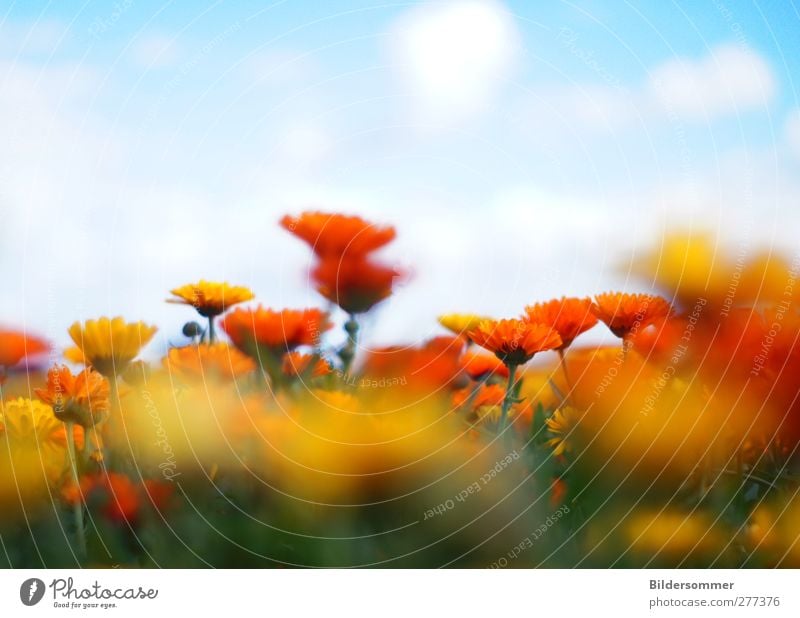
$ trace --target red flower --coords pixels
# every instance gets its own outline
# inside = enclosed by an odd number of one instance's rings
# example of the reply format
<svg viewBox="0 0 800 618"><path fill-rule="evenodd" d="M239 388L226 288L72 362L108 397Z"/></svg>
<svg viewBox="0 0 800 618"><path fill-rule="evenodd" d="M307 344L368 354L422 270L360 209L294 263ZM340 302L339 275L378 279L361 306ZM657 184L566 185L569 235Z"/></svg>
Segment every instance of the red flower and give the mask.
<svg viewBox="0 0 800 618"><path fill-rule="evenodd" d="M391 295L394 280L402 274L395 269L362 258L326 259L320 261L310 274L317 285L317 289L324 297L338 305L349 314L355 314L367 312L375 305Z"/></svg>
<svg viewBox="0 0 800 618"><path fill-rule="evenodd" d="M362 257L395 239L395 229L390 226L381 227L368 222L357 216L349 216L337 213L305 212L298 217L284 216L281 220L281 225L290 232L307 243L317 255L323 258Z"/></svg>
<svg viewBox="0 0 800 618"><path fill-rule="evenodd" d="M246 309L238 308L229 313L222 321L221 326L237 347L248 354L252 353L251 344L282 350L290 350L303 345L313 346L317 344L322 333L333 327L327 316L322 310L314 308L298 310L286 309L279 311L259 307L255 309Z"/></svg>
<svg viewBox="0 0 800 618"><path fill-rule="evenodd" d="M42 339L17 331L0 329L0 367L11 367L17 364L24 358L45 352L49 350L49 345Z"/></svg>

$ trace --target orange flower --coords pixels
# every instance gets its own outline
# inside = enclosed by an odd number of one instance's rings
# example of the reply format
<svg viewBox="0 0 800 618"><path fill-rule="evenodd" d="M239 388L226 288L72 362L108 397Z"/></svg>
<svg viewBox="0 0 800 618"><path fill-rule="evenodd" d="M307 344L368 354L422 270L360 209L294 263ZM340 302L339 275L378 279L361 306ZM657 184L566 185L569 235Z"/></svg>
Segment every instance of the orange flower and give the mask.
<svg viewBox="0 0 800 618"><path fill-rule="evenodd" d="M49 349L49 345L42 339L17 331L0 329L0 367L12 367L26 357L45 352Z"/></svg>
<svg viewBox="0 0 800 618"><path fill-rule="evenodd" d="M595 296L596 305L592 308L598 318L606 324L615 336L625 339L632 333L670 315L671 308L668 302L659 296L644 294L612 293L606 293Z"/></svg>
<svg viewBox="0 0 800 618"><path fill-rule="evenodd" d="M312 277L317 284L317 289L324 297L338 305L349 314L363 313L371 309L374 305L390 296L395 278L401 275L400 271L360 258L334 259L324 259L312 270Z"/></svg>
<svg viewBox="0 0 800 618"><path fill-rule="evenodd" d="M304 375L308 370L311 363L314 363L311 373L311 377L319 377L327 375L332 372L331 367L325 359L313 354L304 354L294 351L288 353L284 356L282 369L284 374L291 377L298 377Z"/></svg>
<svg viewBox="0 0 800 618"><path fill-rule="evenodd" d="M508 377L508 368L495 356L471 350L469 350L461 357L461 365L464 371L471 379L476 381L485 379L492 376Z"/></svg>
<svg viewBox="0 0 800 618"><path fill-rule="evenodd" d="M487 385L480 385L476 393L474 384L458 390L453 393L453 406L460 407L468 403L472 398L471 405L472 409L478 409L487 407L492 408L499 408L502 404L505 397L505 389L499 385L491 384Z"/></svg>
<svg viewBox="0 0 800 618"><path fill-rule="evenodd" d="M487 349L492 352L506 365L521 365L529 361L536 353L557 348L563 344L559 334L546 325L531 323L523 320L511 319L505 320L487 320L482 322L473 330L469 334L470 339L478 345Z"/></svg>
<svg viewBox="0 0 800 618"><path fill-rule="evenodd" d="M252 344L279 350L292 350L301 345L317 346L321 334L332 327L325 312L316 308L297 310L287 309L277 311L260 307L253 309L236 308L223 319L222 327L237 347L248 354L253 353Z"/></svg>
<svg viewBox="0 0 800 618"><path fill-rule="evenodd" d="M235 348L224 343L205 345L192 345L170 349L163 361L164 368L171 372L175 372L184 378L193 379L206 379L211 378L231 380L255 370L255 364L252 359Z"/></svg>
<svg viewBox="0 0 800 618"><path fill-rule="evenodd" d="M62 488L61 496L67 504L76 504L83 498L87 504L98 509L107 518L115 523L135 523L139 513L141 498L139 490L129 477L124 474L112 472L104 474L87 475L82 478L78 487L73 483L67 484Z"/></svg>
<svg viewBox="0 0 800 618"><path fill-rule="evenodd" d="M588 298L571 298L563 297L543 303L538 303L525 308L525 319L531 322L543 324L558 332L562 340L561 350L570 346L575 338L596 325L599 320L592 310L592 301Z"/></svg>
<svg viewBox="0 0 800 618"><path fill-rule="evenodd" d="M86 368L77 375L73 375L69 368L63 365L53 367L48 371L46 387L34 390L38 397L53 408L54 416L64 422L73 422L85 427L89 427L100 421L110 409L110 388L108 380L92 368Z"/></svg>
<svg viewBox="0 0 800 618"><path fill-rule="evenodd" d="M284 216L280 223L287 230L307 243L317 255L323 258L362 257L395 239L395 230L392 226L379 227L357 216L349 216L335 213L305 212L298 217Z"/></svg>
<svg viewBox="0 0 800 618"><path fill-rule="evenodd" d="M197 283L185 285L170 291L176 298L166 300L170 303L183 304L194 307L199 314L204 317L213 317L221 314L232 306L253 299L254 295L249 288L241 286L231 286L227 282L219 283L201 280Z"/></svg>

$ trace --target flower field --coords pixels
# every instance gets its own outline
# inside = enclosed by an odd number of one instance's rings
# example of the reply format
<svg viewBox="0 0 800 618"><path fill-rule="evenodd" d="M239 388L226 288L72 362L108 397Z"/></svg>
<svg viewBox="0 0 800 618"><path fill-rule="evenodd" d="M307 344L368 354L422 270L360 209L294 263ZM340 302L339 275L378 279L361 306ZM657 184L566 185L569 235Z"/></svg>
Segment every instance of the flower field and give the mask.
<svg viewBox="0 0 800 618"><path fill-rule="evenodd" d="M441 333L433 339L378 348L361 345L363 317L380 304L390 312L393 287L410 276L380 255L395 238L395 228L348 215L309 212L282 218L279 225L309 247L309 281L319 294L318 307L277 308L253 286L201 280L174 288L167 300L187 316L182 333L163 333L133 316L85 318L64 325L74 345L64 350L8 321L0 331L0 565L7 567L451 567L484 568L585 567L800 567L800 397L800 264L768 252L744 262L702 235L670 235L631 268L638 278L637 293L575 291L575 297L536 299L499 317L458 312L437 317ZM173 344L159 362L141 360L162 335ZM609 330L615 345L586 344L588 330ZM342 328L345 336L341 346L328 341Z"/></svg>

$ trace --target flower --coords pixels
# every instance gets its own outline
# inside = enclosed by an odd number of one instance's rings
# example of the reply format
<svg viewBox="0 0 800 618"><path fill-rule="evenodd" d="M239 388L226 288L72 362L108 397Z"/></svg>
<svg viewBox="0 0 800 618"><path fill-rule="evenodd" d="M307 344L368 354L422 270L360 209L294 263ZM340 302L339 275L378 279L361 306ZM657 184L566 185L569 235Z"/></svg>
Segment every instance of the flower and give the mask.
<svg viewBox="0 0 800 618"><path fill-rule="evenodd" d="M316 282L319 293L351 315L366 312L376 304L390 296L395 278L402 276L398 270L361 258L330 259L326 258L319 262L311 272L312 279Z"/></svg>
<svg viewBox="0 0 800 618"><path fill-rule="evenodd" d="M457 335L466 337L468 332L475 328L481 321L486 320L491 318L474 314L466 314L452 313L442 315L438 317L438 322L445 328Z"/></svg>
<svg viewBox="0 0 800 618"><path fill-rule="evenodd" d="M19 331L0 329L0 367L12 367L26 357L35 355L49 350L49 345L44 340Z"/></svg>
<svg viewBox="0 0 800 618"><path fill-rule="evenodd" d="M306 212L297 217L286 215L281 220L281 226L307 243L317 255L323 258L362 257L395 239L395 229L391 226L379 227L357 216L349 216L336 213Z"/></svg>
<svg viewBox="0 0 800 618"><path fill-rule="evenodd" d="M460 362L463 370L471 379L477 381L486 379L491 376L508 377L508 369L503 362L495 356L469 350L462 357Z"/></svg>
<svg viewBox="0 0 800 618"><path fill-rule="evenodd" d="M545 422L549 432L555 436L547 441L547 445L551 447L555 456L560 456L572 450L572 444L570 441L570 436L575 429L579 420L579 414L576 409L569 406L556 409L550 417Z"/></svg>
<svg viewBox="0 0 800 618"><path fill-rule="evenodd" d="M298 310L288 309L277 311L259 306L255 309L246 309L238 308L229 313L223 320L222 327L237 347L246 353L252 354L252 344L279 351L292 350L301 345L316 346L319 342L320 335L332 327L325 312L316 308L311 308Z"/></svg>
<svg viewBox="0 0 800 618"><path fill-rule="evenodd" d="M35 390L38 397L53 408L53 412L56 418L65 422L74 422L84 427L89 427L100 421L110 408L109 394L110 388L108 380L92 368L87 368L80 372L77 376L73 375L69 368L62 365L51 368L48 372L46 386Z"/></svg>
<svg viewBox="0 0 800 618"><path fill-rule="evenodd" d="M483 408L497 408L498 412L505 396L505 389L498 385L490 384L488 385L480 385L476 391L476 386L472 385L458 390L453 393L452 401L454 406L460 407L470 403L472 408L476 410Z"/></svg>
<svg viewBox="0 0 800 618"><path fill-rule="evenodd" d="M286 354L283 359L282 370L285 375L292 377L299 377L305 375L313 362L313 367L309 376L313 378L324 376L330 374L332 370L329 364L325 359L313 354L304 354L294 351Z"/></svg>
<svg viewBox="0 0 800 618"><path fill-rule="evenodd" d="M42 464L48 469L53 480L66 464L66 430L64 424L56 418L51 407L43 402L20 397L14 400L4 402L0 407L0 439L7 440L8 448L14 453L30 451L38 453ZM82 428L76 426L74 433L78 447L82 449L84 432Z"/></svg>
<svg viewBox="0 0 800 618"><path fill-rule="evenodd" d="M177 297L166 302L193 306L202 317L213 317L221 314L231 306L253 299L254 295L249 288L241 286L231 286L226 282L220 283L201 280L197 283L189 284L171 290L171 294Z"/></svg>
<svg viewBox="0 0 800 618"><path fill-rule="evenodd" d="M206 379L210 378L232 380L255 370L255 364L252 359L234 347L224 343L205 344L171 348L163 361L163 366L170 372L174 372L184 379Z"/></svg>
<svg viewBox="0 0 800 618"><path fill-rule="evenodd" d="M592 310L592 301L588 298L573 298L564 297L543 303L538 303L525 308L525 319L531 322L547 325L557 332L563 341L559 351L569 347L577 336L593 327L597 324L598 319Z"/></svg>
<svg viewBox="0 0 800 618"><path fill-rule="evenodd" d="M77 504L83 498L90 507L97 508L104 517L117 524L135 524L143 506L149 502L160 511L173 494L170 486L165 483L149 479L140 484L134 483L127 475L114 472L107 473L87 475L81 478L79 487L72 483L65 485L61 494L66 504Z"/></svg>
<svg viewBox="0 0 800 618"><path fill-rule="evenodd" d="M467 335L477 344L492 352L506 365L520 365L529 361L536 353L557 348L562 345L561 337L548 326L515 319L505 319L501 320L486 320L482 322Z"/></svg>
<svg viewBox="0 0 800 618"><path fill-rule="evenodd" d="M135 359L141 350L153 337L157 329L142 322L128 323L121 317L111 319L104 317L95 320L88 320L83 323L75 322L69 329L68 333L77 346L65 351L65 356L71 361L84 363L92 366L104 375L109 376L121 373L131 361Z"/></svg>
<svg viewBox="0 0 800 618"><path fill-rule="evenodd" d="M670 315L671 307L666 300L658 296L646 294L605 293L595 296L595 303L593 310L599 319L606 324L615 336L625 339L632 333Z"/></svg>

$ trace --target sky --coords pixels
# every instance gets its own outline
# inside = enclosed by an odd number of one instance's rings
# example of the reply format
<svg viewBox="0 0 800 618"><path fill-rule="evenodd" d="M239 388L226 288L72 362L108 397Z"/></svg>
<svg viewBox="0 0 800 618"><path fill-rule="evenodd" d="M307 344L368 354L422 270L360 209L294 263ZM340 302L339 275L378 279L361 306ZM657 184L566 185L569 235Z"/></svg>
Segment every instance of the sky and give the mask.
<svg viewBox="0 0 800 618"><path fill-rule="evenodd" d="M752 253L764 247L792 255L800 232L800 11L793 1L742 2L546 2L483 0L396 2L385 0L150 2L138 0L38 2L0 2L0 325L25 328L64 345L67 327L76 319L119 315L160 325L155 351L181 341L180 326L193 317L189 309L164 303L171 288L203 278L250 286L264 305L276 308L322 305L308 278L308 248L276 225L282 214L317 209L357 214L398 228L398 240L381 255L411 274L366 322L364 346L414 341L442 332L434 317L453 310L511 318L527 304L555 296L644 289L647 283L629 276L626 268L672 229L706 230L719 235L732 252Z"/></svg>

